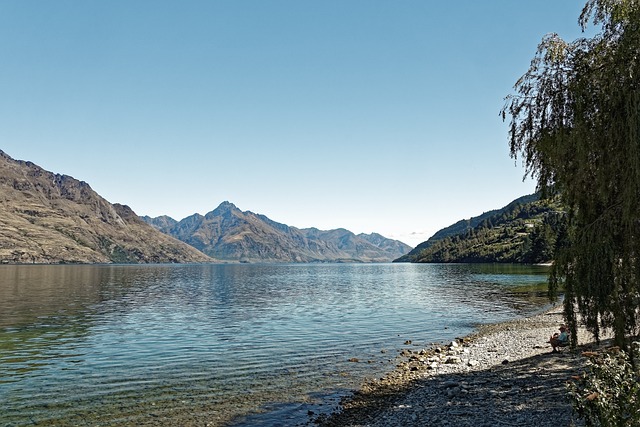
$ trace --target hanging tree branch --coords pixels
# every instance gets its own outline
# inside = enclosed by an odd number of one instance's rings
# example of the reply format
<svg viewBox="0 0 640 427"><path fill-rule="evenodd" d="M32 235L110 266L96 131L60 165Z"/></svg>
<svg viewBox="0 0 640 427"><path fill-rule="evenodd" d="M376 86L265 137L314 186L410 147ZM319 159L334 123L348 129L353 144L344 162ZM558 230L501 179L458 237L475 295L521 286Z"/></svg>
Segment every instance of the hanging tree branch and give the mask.
<svg viewBox="0 0 640 427"><path fill-rule="evenodd" d="M512 158L522 158L526 175L537 180L539 190L553 190L560 193L569 211L569 231L555 261L550 280L550 288L565 284L565 313L571 328L575 333L577 319L574 312L581 312L587 326L597 338L602 328L613 330L618 344L626 348L626 335L640 326L636 315L640 298L640 264L637 260L640 248L640 2L636 0L588 0L578 21L584 30L590 20L603 30L595 37L566 42L556 34L547 35L542 40L528 70L514 85L515 93L506 97L501 114L504 120L510 115L509 147Z"/></svg>

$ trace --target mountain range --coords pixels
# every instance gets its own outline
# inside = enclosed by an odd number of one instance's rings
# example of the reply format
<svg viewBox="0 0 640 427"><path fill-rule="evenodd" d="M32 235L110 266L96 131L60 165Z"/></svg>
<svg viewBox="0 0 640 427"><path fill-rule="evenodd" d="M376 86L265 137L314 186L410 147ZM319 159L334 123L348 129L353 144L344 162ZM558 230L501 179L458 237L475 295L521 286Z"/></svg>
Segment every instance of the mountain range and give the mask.
<svg viewBox="0 0 640 427"><path fill-rule="evenodd" d="M141 217L147 222L162 231L194 247L213 258L225 261L256 262L388 262L411 251L411 247L399 241L388 239L378 234L356 234L344 229L324 231L313 228L301 229L276 222L265 216L248 211L242 211L230 202L223 202L215 209L205 215L195 214L179 221L167 216L162 216L155 218Z"/></svg>
<svg viewBox="0 0 640 427"><path fill-rule="evenodd" d="M409 245L374 234L356 234L344 229L322 231L314 228L299 229L275 222L265 216L241 211L231 203L225 202L204 216L195 214L178 222L167 216L155 218L140 218L126 205L110 203L94 191L87 183L66 175L49 172L29 161L15 160L0 150L0 263L149 263L228 262L388 262L410 251Z"/></svg>

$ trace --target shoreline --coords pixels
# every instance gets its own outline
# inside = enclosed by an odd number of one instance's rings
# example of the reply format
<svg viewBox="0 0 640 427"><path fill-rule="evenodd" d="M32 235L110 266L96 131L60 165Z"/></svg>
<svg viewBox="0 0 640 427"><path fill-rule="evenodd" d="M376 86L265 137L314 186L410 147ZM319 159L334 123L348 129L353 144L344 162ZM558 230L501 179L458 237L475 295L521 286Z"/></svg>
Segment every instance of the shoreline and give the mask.
<svg viewBox="0 0 640 427"><path fill-rule="evenodd" d="M558 353L551 353L551 346L546 342L563 322L561 305L556 305L538 314L505 322L478 326L476 331L463 338L458 338L447 345L423 349L403 349L398 357L396 368L381 378L364 382L357 391L342 399L339 408L331 414L318 416L312 423L325 427L363 427L424 426L428 425L472 427L504 425L526 427L583 425L572 412L564 384L585 366L586 358L567 348ZM580 350L594 345L592 336L583 328L578 329L578 342Z"/></svg>

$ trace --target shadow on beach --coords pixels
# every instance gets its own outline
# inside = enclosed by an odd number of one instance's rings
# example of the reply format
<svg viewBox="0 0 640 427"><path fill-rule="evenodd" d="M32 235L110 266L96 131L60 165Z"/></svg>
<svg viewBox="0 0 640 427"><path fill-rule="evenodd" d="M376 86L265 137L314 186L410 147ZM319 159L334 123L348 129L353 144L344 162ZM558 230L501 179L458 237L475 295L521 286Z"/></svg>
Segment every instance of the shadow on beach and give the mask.
<svg viewBox="0 0 640 427"><path fill-rule="evenodd" d="M469 372L431 375L396 386L386 384L366 391L356 392L353 397L345 401L341 411L316 422L325 427L350 426L495 426L557 426L584 425L574 419L567 395L566 383L584 367L586 359L579 355L583 347L576 352L546 353L492 367L488 369Z"/></svg>

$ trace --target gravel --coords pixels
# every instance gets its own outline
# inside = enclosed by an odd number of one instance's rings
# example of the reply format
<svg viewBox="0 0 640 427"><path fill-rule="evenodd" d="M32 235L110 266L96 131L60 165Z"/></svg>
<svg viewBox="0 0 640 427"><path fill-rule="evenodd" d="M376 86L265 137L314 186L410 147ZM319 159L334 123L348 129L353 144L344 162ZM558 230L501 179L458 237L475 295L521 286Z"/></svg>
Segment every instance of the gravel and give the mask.
<svg viewBox="0 0 640 427"><path fill-rule="evenodd" d="M414 348L402 350L396 369L384 377L363 384L357 392L342 401L340 409L331 415L318 417L314 422L324 427L346 426L357 427L432 426L480 427L485 426L583 426L573 413L566 394L566 382L584 367L586 360L579 352L566 348L558 353L552 353L548 340L563 322L560 308L555 308L543 314L499 324L479 327L478 332L468 337L457 339L448 345L418 350ZM593 347L591 336L581 328L577 333L581 351L586 346Z"/></svg>

